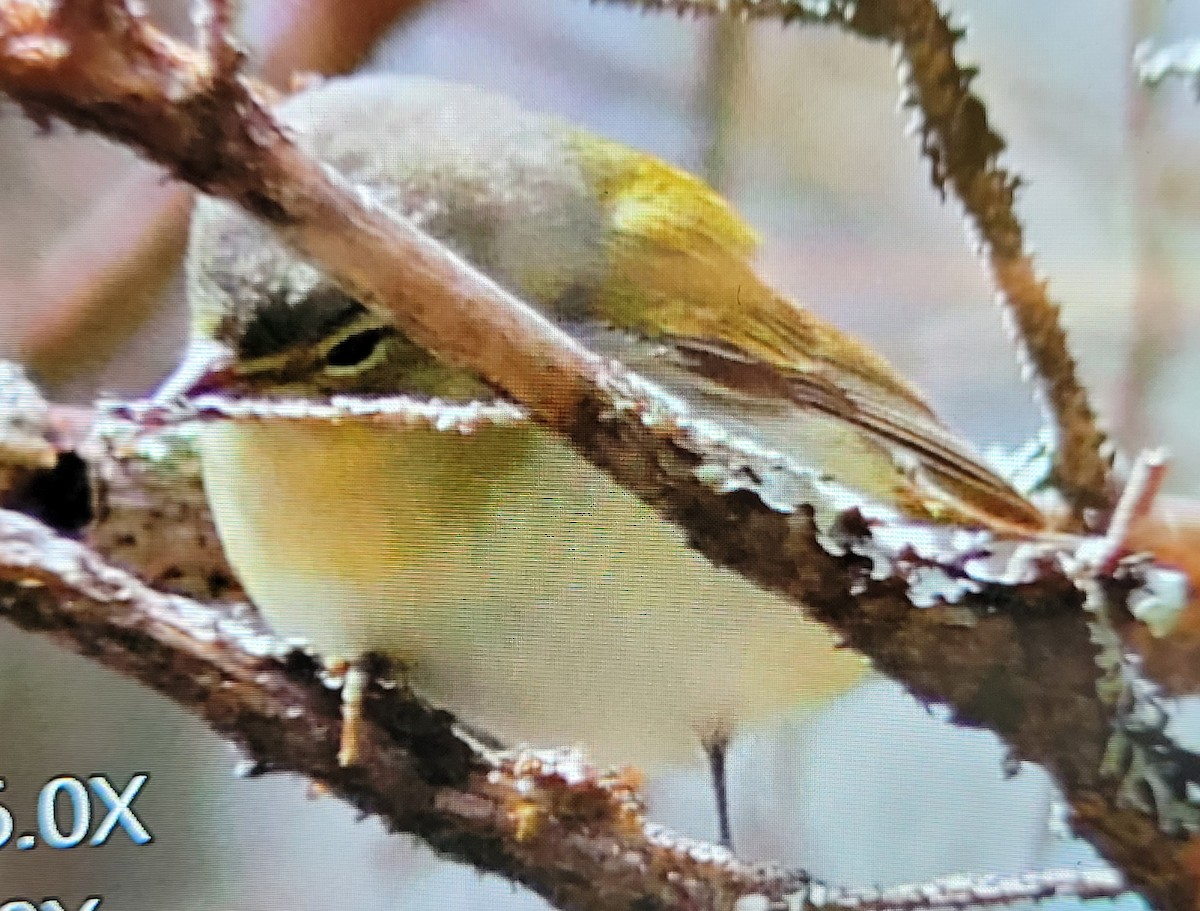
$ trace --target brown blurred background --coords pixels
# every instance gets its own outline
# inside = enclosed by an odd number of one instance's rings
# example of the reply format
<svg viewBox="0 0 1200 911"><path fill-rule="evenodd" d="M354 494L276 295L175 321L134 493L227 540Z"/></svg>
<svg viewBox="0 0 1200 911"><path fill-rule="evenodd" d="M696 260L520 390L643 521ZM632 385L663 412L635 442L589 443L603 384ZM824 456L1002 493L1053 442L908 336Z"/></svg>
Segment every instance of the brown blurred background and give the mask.
<svg viewBox="0 0 1200 911"><path fill-rule="evenodd" d="M335 1L248 2L242 31L259 65L281 86L291 69L344 69L393 15L399 16L367 56L366 67L457 78L494 88L712 176L764 234L763 268L777 284L875 344L925 388L948 420L981 444L1019 444L1039 423L957 210L932 193L898 105L890 52L829 29L726 28L561 0L441 0L340 4ZM1009 146L1008 160L1029 179L1019 204L1045 275L1062 306L1084 376L1123 444L1166 443L1176 458L1167 488L1194 495L1200 475L1199 351L1200 227L1200 110L1180 85L1148 97L1131 84L1130 51L1138 37L1177 38L1200 32L1200 4L1106 0L960 0L952 5L972 29L963 51L982 68L979 88ZM0 850L0 898L57 896L70 908L95 893L112 909L247 909L536 907L536 900L444 862L330 800L306 800L304 783L291 779L233 780L234 752L173 705L84 661L0 625L0 772L10 808L31 806L38 786L58 774L152 775L135 808L156 837L152 845L132 848L120 833L109 846L60 852ZM748 856L785 860L841 882L894 882L948 872L1016 870L1086 853L1047 834L1051 789L1035 769L1004 781L995 740L951 728L883 681L870 681L817 719L786 726L735 750L733 806L751 835L739 846ZM146 221L183 224L186 196L114 147L60 129L45 137L11 109L0 122L0 356L24 356L59 400L88 401L98 392L144 393L170 370L183 342L184 306L175 267L182 234L141 230ZM660 821L711 836L709 800L700 762L651 783ZM771 803L737 789L738 771L752 768L773 782ZM162 21L184 32L182 3L151 3ZM138 252L134 269L105 266L114 247Z"/></svg>

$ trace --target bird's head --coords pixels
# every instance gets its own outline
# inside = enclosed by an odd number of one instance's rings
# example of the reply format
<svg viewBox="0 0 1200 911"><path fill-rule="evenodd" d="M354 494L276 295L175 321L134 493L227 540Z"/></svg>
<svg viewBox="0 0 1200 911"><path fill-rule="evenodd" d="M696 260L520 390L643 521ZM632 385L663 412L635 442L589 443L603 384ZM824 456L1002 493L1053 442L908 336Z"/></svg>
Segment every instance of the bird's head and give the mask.
<svg viewBox="0 0 1200 911"><path fill-rule="evenodd" d="M383 316L373 312L284 245L270 231L227 203L206 198L199 200L193 219L187 264L188 294L192 317L191 343L185 363L168 384L165 394L190 396L205 393L320 399L336 394L389 395L403 393L454 400L487 397L487 386L472 375L434 359Z"/></svg>

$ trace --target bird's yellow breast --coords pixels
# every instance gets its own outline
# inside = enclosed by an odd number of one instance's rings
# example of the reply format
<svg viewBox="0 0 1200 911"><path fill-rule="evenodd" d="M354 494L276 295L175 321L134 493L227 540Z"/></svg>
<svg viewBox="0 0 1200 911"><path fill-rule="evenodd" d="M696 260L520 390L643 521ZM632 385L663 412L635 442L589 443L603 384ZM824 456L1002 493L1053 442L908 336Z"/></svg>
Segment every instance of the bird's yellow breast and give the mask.
<svg viewBox="0 0 1200 911"><path fill-rule="evenodd" d="M250 594L280 634L305 638L325 657L352 658L368 650L382 651L406 663L412 685L465 720L502 737L539 746L583 745L598 760L642 765L694 756L699 736L812 705L848 688L862 672L861 660L835 648L827 633L801 619L797 608L702 560L653 512L541 429L529 426L487 429L470 436L367 426L209 425L203 443L205 477L221 536Z"/></svg>

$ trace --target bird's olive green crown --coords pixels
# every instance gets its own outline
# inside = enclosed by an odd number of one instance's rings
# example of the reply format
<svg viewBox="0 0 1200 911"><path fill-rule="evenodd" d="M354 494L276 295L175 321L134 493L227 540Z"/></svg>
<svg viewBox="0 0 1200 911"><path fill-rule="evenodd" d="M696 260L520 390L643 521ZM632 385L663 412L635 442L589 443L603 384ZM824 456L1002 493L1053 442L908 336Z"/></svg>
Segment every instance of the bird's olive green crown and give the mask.
<svg viewBox="0 0 1200 911"><path fill-rule="evenodd" d="M569 307L602 278L604 216L571 145L572 129L560 120L526 113L507 100L469 87L426 79L358 76L351 80L332 80L287 102L279 112L300 146L370 192L377 201L403 214L513 292L539 307ZM312 393L409 391L453 398L478 396L486 388L470 375L437 362L390 325L341 291L321 270L277 239L270 229L224 201L202 197L192 219L187 275L194 333L220 342L234 351L246 386L264 392Z"/></svg>

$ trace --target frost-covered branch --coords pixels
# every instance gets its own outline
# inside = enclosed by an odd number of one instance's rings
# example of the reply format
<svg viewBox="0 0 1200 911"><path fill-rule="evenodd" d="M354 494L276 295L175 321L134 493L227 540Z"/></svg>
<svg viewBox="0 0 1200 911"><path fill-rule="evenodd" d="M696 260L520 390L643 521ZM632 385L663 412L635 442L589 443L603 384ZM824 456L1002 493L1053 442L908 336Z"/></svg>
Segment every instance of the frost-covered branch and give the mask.
<svg viewBox="0 0 1200 911"><path fill-rule="evenodd" d="M812 884L805 876L737 862L721 849L676 837L643 821L630 777L597 773L571 753L498 757L456 736L452 718L401 688L371 691L361 760L352 771L338 766L340 708L315 659L289 652L264 629L251 605L215 598L207 573L222 573L220 555L197 543L212 531L202 496L197 498L197 465L184 427L154 430L102 417L80 440L64 439L51 409L10 365L0 364L7 407L0 406L0 465L27 466L19 454L35 448L50 454L69 444L88 454L86 469L98 507L82 531L90 546L63 537L28 516L0 509L0 616L141 681L193 711L244 750L254 773L297 772L360 809L380 816L391 829L417 834L449 856L522 882L563 908L753 908L787 901L849 911L955 908L1067 895L1113 895L1125 887L1113 871L1051 871L999 877L958 877L879 891L833 888ZM465 433L481 421L524 420L512 406L437 409L399 397L372 402L345 400L329 406L279 408L273 415L266 403L210 401L198 410L211 419L320 421L328 419L385 421ZM203 601L146 586L147 573L173 588L199 588ZM34 471L52 471L40 457Z"/></svg>
<svg viewBox="0 0 1200 911"><path fill-rule="evenodd" d="M515 757L492 762L455 735L452 717L402 689L376 690L368 696L358 764L348 770L336 762L341 726L338 694L324 683L317 662L291 654L256 626L254 619L226 605L211 606L181 596L157 592L77 542L64 538L27 516L0 509L0 617L141 681L196 713L216 731L241 746L254 773L299 772L365 813L380 817L391 830L414 833L448 856L524 884L563 909L732 909L738 899L751 894L778 901L804 884L788 876L737 863L722 850L676 837L645 824L634 790L619 776L600 774L571 754Z"/></svg>

